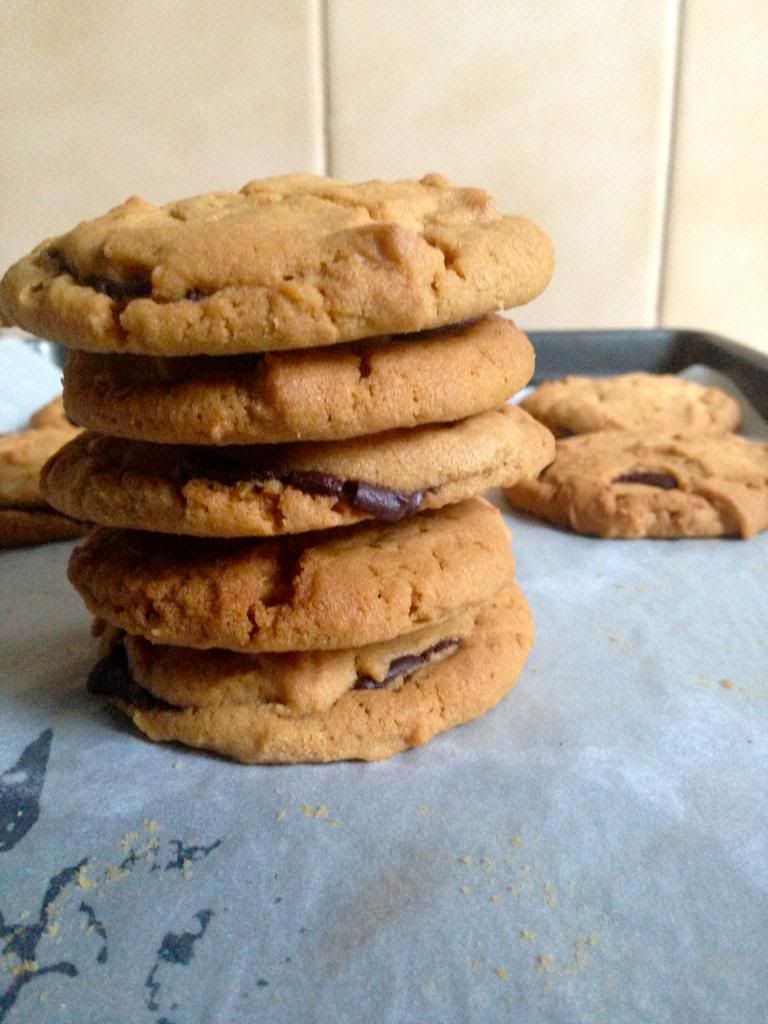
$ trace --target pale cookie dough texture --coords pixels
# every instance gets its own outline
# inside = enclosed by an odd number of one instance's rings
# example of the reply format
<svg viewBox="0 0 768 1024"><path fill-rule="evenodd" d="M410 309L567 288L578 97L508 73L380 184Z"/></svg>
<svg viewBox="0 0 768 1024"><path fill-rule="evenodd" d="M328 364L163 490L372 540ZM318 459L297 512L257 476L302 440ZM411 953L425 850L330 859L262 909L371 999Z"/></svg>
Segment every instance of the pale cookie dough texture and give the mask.
<svg viewBox="0 0 768 1024"><path fill-rule="evenodd" d="M72 431L74 427L73 422L68 419L64 409L63 395L59 395L33 413L29 421L29 428L43 428L52 427Z"/></svg>
<svg viewBox="0 0 768 1024"><path fill-rule="evenodd" d="M507 531L500 513L482 499L474 498L460 504L426 512L394 525L362 525L337 531L270 540L206 540L97 528L72 554L68 576L93 614L124 630L160 643L200 648L220 647L247 652L332 649L380 642L448 618L485 601L511 580L514 568Z"/></svg>
<svg viewBox="0 0 768 1024"><path fill-rule="evenodd" d="M116 703L152 741L174 741L216 752L245 763L325 762L345 759L378 760L425 743L438 733L478 717L497 704L516 682L533 641L534 629L530 611L519 589L511 583L485 604L464 616L453 635L460 641L454 652L377 689L314 688L315 703L308 706L299 686L287 684L282 678L260 685L261 666L248 669L247 659L219 651L205 652L199 663L191 651L153 653L150 646L126 637L134 682L143 689L129 697L112 697ZM159 701L144 689L176 668L186 682L177 687L167 678L162 692L183 702L179 705ZM354 655L340 651L337 664L345 665ZM408 639L416 650L425 642L416 634ZM328 674L337 684L339 676L329 661ZM157 670L157 662L170 658L170 663ZM331 656L319 655L320 664Z"/></svg>
<svg viewBox="0 0 768 1024"><path fill-rule="evenodd" d="M252 181L237 193L212 193L158 207L135 198L61 236L44 242L7 272L0 286L0 312L33 333L82 350L163 355L224 354L322 346L379 335L413 332L450 324L528 302L545 289L553 270L552 246L544 232L522 217L501 215L486 191L457 187L434 174L417 181L345 183L328 178L298 175Z"/></svg>
<svg viewBox="0 0 768 1024"><path fill-rule="evenodd" d="M508 406L451 424L419 427L340 442L250 446L214 450L128 441L85 433L59 452L45 467L42 484L48 501L63 513L101 525L207 537L269 536L340 527L371 518L394 522L415 513L461 501L484 490L538 474L554 457L554 440L548 430L517 407Z"/></svg>
<svg viewBox="0 0 768 1024"><path fill-rule="evenodd" d="M556 461L535 480L521 482L505 492L513 506L581 533L608 538L668 538L734 536L748 538L768 527L768 444L730 435L672 434L641 434L618 431L605 431L557 441Z"/></svg>
<svg viewBox="0 0 768 1024"><path fill-rule="evenodd" d="M534 351L526 336L508 320L496 315L432 332L317 349L246 356L167 358L70 352L64 372L67 411L73 420L85 427L109 435L147 441L210 445L269 443L302 440L331 440L458 419L497 407L528 383L534 371Z"/></svg>
<svg viewBox="0 0 768 1024"><path fill-rule="evenodd" d="M532 415L547 426L557 438L603 430L726 433L737 429L741 419L740 407L737 401L716 387L706 387L673 375L660 375L639 372L603 378L572 376L543 383L520 403Z"/></svg>

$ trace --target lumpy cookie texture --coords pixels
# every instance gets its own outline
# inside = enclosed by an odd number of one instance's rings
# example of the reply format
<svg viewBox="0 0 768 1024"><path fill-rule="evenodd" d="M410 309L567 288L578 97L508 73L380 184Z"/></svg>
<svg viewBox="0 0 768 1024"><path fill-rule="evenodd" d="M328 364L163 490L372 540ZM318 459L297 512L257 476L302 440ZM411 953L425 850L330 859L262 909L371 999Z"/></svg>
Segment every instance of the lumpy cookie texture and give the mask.
<svg viewBox="0 0 768 1024"><path fill-rule="evenodd" d="M84 433L48 463L42 476L45 493L52 505L70 515L103 525L207 537L268 536L339 527L367 519L395 522L417 512L458 502L483 490L537 474L554 456L554 442L549 431L517 407L508 406L454 423L413 428L339 442L211 448L150 444Z"/></svg>
<svg viewBox="0 0 768 1024"><path fill-rule="evenodd" d="M494 706L515 685L533 640L534 630L531 613L519 589L513 583L461 619L461 639L447 656L435 658L398 677L395 684L372 689L315 687L316 704L307 706L306 695L293 690L289 698L279 682L266 691L244 679L245 663L226 652L206 651L200 672L208 680L183 707L167 701L167 696L185 692L170 681L174 665L194 674L190 652L180 651L166 667L166 698L149 697L144 687L159 656L143 642L125 660L136 688L114 693L113 699L144 734L154 741L177 741L248 763L324 762L345 759L378 760L422 744L440 732L476 718ZM223 687L217 697L211 698L218 680ZM342 652L338 659L347 662L351 652Z"/></svg>
<svg viewBox="0 0 768 1024"><path fill-rule="evenodd" d="M160 358L70 351L64 373L67 410L76 422L101 433L140 440L207 445L253 444L305 440L337 440L393 429L456 420L497 407L529 381L535 368L532 344L508 319L490 315L479 320L424 333L300 351L245 356Z"/></svg>
<svg viewBox="0 0 768 1024"><path fill-rule="evenodd" d="M393 526L359 526L326 533L302 535L275 540L221 541L184 538L98 528L72 554L68 575L92 613L114 625L158 643L200 648L219 647L247 652L329 649L379 642L447 618L484 601L511 579L514 566L501 513L482 500L476 498L435 511L428 511Z"/></svg>
<svg viewBox="0 0 768 1024"><path fill-rule="evenodd" d="M327 178L296 175L250 182L238 193L212 193L158 207L135 198L59 237L48 240L8 270L0 286L0 311L20 326L76 349L165 355L224 354L322 346L379 335L422 331L525 303L544 290L554 267L551 244L542 231L524 218L500 215L486 191L456 187L436 174L417 181L346 183Z"/></svg>
<svg viewBox="0 0 768 1024"><path fill-rule="evenodd" d="M602 378L575 376L544 382L522 401L522 406L551 430L556 437L566 437L596 431L611 430L725 433L737 429L741 419L740 403L717 387L706 387L673 375L660 375L638 372Z"/></svg>
<svg viewBox="0 0 768 1024"><path fill-rule="evenodd" d="M513 506L572 530L608 538L751 536L768 527L768 444L732 435L670 434L604 431L557 441L556 459L537 479L521 482L505 491Z"/></svg>

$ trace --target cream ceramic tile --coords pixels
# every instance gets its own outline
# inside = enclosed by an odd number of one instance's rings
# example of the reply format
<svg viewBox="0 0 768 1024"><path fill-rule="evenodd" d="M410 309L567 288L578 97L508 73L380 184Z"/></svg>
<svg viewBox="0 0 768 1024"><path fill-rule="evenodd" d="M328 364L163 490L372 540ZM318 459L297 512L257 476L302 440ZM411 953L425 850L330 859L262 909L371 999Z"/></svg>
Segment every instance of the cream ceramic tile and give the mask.
<svg viewBox="0 0 768 1024"><path fill-rule="evenodd" d="M664 323L702 328L726 334L768 351L768 203L766 188L768 165L768 5L764 0L735 0L727 5L717 0L692 0L685 9L681 72L663 308Z"/></svg>
<svg viewBox="0 0 768 1024"><path fill-rule="evenodd" d="M643 325L655 320L671 104L677 4L669 0L468 0L450 5L436 0L329 0L331 168L340 177L410 176L437 169L461 183L484 184L496 194L503 209L528 214L546 226L555 241L559 265L550 290L517 317L528 326Z"/></svg>
<svg viewBox="0 0 768 1024"><path fill-rule="evenodd" d="M0 6L0 37L5 41L0 69L0 267L39 241L136 193L157 202L213 188L238 187L251 177L300 169L322 171L323 155L319 0L229 0L225 4L206 0L84 0L6 0Z"/></svg>

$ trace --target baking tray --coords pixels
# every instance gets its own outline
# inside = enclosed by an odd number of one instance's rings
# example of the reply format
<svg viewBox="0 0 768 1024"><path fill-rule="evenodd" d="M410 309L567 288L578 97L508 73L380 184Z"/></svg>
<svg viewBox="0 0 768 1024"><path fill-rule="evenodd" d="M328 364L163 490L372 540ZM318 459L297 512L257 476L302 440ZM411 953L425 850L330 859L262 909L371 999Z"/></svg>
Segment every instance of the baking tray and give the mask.
<svg viewBox="0 0 768 1024"><path fill-rule="evenodd" d="M180 748L150 745L82 689L94 656L86 612L64 577L70 543L0 554L0 947L0 1021L40 1024L253 1024L460 1024L503 1020L529 1024L762 1024L768 1017L768 845L764 791L768 763L767 534L742 541L608 542L572 535L522 516L509 515L519 578L537 618L537 642L517 688L492 713L421 748L380 764L248 768ZM697 362L725 371L764 412L768 377L765 356L692 331L534 332L539 375L681 369Z"/></svg>

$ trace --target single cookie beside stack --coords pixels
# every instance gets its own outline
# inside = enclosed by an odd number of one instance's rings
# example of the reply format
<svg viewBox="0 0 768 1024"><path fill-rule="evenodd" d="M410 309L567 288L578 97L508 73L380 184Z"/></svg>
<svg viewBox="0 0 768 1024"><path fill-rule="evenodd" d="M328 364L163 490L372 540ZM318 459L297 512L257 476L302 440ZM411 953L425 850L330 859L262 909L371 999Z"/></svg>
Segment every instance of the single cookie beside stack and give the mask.
<svg viewBox="0 0 768 1024"><path fill-rule="evenodd" d="M71 557L70 578L99 624L103 657L90 677L91 690L107 694L151 739L179 741L251 763L384 758L486 712L514 685L533 639L533 619L515 580L509 538L498 511L475 495L487 488L535 477L555 455L552 434L521 409L503 406L533 375L533 350L523 334L493 311L528 301L544 288L553 269L550 243L528 220L498 214L488 194L431 175L418 182L348 184L304 176L253 181L237 194L217 193L156 208L136 199L41 246L7 273L0 288L0 305L19 324L73 348L64 376L67 413L88 430L50 460L42 476L46 497L61 512L99 525Z"/></svg>

